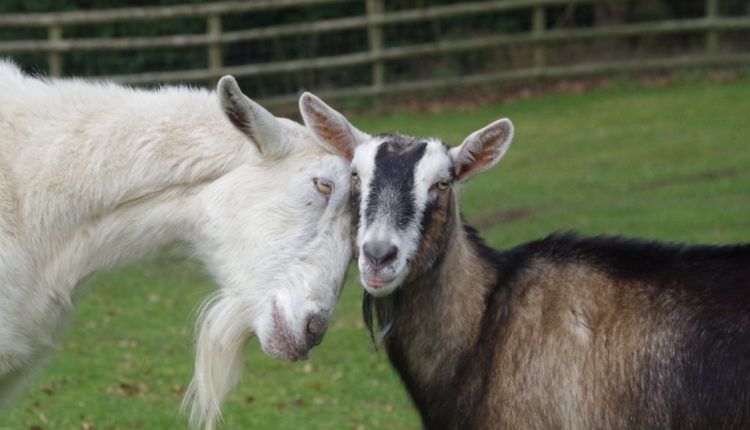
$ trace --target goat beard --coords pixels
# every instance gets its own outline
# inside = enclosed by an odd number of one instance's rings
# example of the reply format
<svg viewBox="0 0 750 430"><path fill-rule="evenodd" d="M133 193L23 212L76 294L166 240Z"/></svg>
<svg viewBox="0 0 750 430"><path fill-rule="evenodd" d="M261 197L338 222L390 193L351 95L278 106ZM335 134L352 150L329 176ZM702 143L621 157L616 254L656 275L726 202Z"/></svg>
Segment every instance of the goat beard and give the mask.
<svg viewBox="0 0 750 430"><path fill-rule="evenodd" d="M369 331L373 345L377 348L386 341L395 324L398 313L396 308L398 302L397 297L401 292L395 291L391 294L385 297L375 297L364 291L362 310L364 321ZM377 335L375 332L375 317L377 320Z"/></svg>
<svg viewBox="0 0 750 430"><path fill-rule="evenodd" d="M204 425L206 430L213 430L217 421L221 420L221 405L225 397L241 377L244 364L243 348L253 333L246 323L249 312L240 300L222 295L220 292L207 300L201 308L196 326L199 327L195 347L195 370L193 378L186 392L182 405L183 412L190 407L190 424L194 428Z"/></svg>

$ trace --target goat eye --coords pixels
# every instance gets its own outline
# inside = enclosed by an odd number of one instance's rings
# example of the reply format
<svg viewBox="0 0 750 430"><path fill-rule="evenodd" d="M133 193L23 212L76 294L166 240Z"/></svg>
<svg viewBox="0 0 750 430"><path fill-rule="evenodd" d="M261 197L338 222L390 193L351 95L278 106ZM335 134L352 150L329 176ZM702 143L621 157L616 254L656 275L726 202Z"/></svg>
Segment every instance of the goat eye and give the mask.
<svg viewBox="0 0 750 430"><path fill-rule="evenodd" d="M352 180L358 180L359 178L359 176L357 172L356 171L352 171L351 176Z"/></svg>
<svg viewBox="0 0 750 430"><path fill-rule="evenodd" d="M332 184L323 180L317 179L319 178L314 178L313 181L317 189L321 192L327 195L331 193L333 188Z"/></svg>
<svg viewBox="0 0 750 430"><path fill-rule="evenodd" d="M449 188L450 184L448 181L441 181L436 184L436 186L437 188L442 191L442 190L446 190Z"/></svg>

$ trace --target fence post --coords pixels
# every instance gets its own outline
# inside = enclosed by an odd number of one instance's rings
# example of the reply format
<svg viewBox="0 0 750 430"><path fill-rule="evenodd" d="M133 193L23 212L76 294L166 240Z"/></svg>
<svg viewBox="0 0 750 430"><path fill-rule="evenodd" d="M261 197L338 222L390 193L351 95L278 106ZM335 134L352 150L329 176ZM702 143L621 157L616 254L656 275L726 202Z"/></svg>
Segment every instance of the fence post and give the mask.
<svg viewBox="0 0 750 430"><path fill-rule="evenodd" d="M383 46L383 34L381 24L372 23L372 19L381 15L384 10L383 0L366 0L366 12L370 22L368 24L368 36L370 48L370 52L376 57L381 53ZM372 69L372 84L375 89L379 90L383 88L385 81L385 66L383 61L377 59L373 62Z"/></svg>
<svg viewBox="0 0 750 430"><path fill-rule="evenodd" d="M50 76L59 77L62 75L62 52L52 50L48 54L48 64ZM59 25L51 25L48 29L48 37L51 42L57 42L62 40L62 27Z"/></svg>
<svg viewBox="0 0 750 430"><path fill-rule="evenodd" d="M207 46L208 64L208 69L214 73L207 84L212 88L215 87L218 82L223 64L222 52L220 43L217 39L221 36L222 28L221 15L215 14L207 16L207 32L209 37L216 38Z"/></svg>
<svg viewBox="0 0 750 430"><path fill-rule="evenodd" d="M536 36L540 36L544 33L546 25L546 15L544 6L534 6L532 17L532 33ZM545 63L544 45L540 42L534 43L533 56L534 67L540 69L544 67Z"/></svg>
<svg viewBox="0 0 750 430"><path fill-rule="evenodd" d="M714 26L719 14L719 0L706 0L705 5L705 15L710 27L706 34L706 50L709 55L714 55L718 53L719 45L719 38L718 32Z"/></svg>

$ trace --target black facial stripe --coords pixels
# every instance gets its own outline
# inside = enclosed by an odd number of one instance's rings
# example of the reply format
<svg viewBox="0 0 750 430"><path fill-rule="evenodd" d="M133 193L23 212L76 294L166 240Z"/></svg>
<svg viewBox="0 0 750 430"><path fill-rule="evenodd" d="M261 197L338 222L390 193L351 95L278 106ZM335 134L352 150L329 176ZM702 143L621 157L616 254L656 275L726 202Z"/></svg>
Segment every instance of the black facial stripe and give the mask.
<svg viewBox="0 0 750 430"><path fill-rule="evenodd" d="M414 181L414 172L417 164L424 154L427 144L423 141L419 142L409 141L400 136L392 136L393 140L386 140L378 149L375 159L375 164L373 178L369 185L369 197L365 214L367 225L372 225L379 208L390 217L397 228L404 229L413 217L416 211L413 191Z"/></svg>

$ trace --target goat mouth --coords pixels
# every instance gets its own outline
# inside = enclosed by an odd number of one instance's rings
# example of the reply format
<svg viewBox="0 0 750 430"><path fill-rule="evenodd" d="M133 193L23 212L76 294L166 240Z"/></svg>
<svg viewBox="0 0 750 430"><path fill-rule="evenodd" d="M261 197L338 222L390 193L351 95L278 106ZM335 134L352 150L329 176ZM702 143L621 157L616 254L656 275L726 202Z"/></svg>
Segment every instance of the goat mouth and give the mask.
<svg viewBox="0 0 750 430"><path fill-rule="evenodd" d="M272 304L272 308L273 330L268 338L267 347L263 349L269 355L275 358L287 361L294 361L307 359L310 355L311 348L296 339L293 332L284 319L275 300Z"/></svg>
<svg viewBox="0 0 750 430"><path fill-rule="evenodd" d="M368 287L376 289L388 286L392 283L394 279L383 280L371 279L364 279L364 281Z"/></svg>
<svg viewBox="0 0 750 430"><path fill-rule="evenodd" d="M387 280L383 280L367 278L362 277L361 281L363 284L365 290L369 294L374 297L383 297L387 296L393 292L397 287L399 282L398 278L394 278Z"/></svg>

